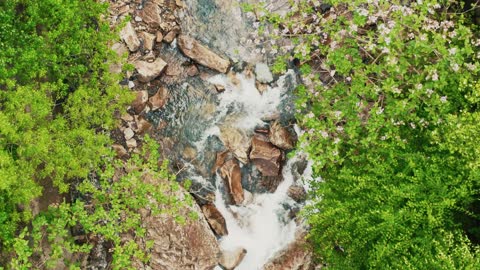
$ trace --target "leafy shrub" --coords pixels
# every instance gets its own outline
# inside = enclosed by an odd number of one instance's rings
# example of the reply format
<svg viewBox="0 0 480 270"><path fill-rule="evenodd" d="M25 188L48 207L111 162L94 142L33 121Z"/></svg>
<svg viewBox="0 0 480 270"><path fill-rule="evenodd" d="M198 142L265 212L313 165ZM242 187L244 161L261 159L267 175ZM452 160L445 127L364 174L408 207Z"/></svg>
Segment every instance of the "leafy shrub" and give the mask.
<svg viewBox="0 0 480 270"><path fill-rule="evenodd" d="M276 66L279 72L285 65L278 64L294 58L299 62L305 85L298 88L298 122L306 131L299 142L315 164L314 172L324 180L313 184L312 204L305 212L311 226L310 238L318 255L333 269L478 269L480 265L477 243L468 239L480 239L473 229L480 221L479 210L475 206L479 199L480 177L480 148L478 141L480 134L480 83L479 78L480 40L477 27L471 24L468 14L459 10L460 5L454 1L419 0L413 1L354 0L350 1L337 0L325 1L330 6L320 5L319 1L311 0L294 4L291 12L282 17L263 7L257 8L257 14L264 14L260 21L273 23L272 38L284 37L292 42L286 46L276 45L273 49L291 54L280 54Z"/></svg>

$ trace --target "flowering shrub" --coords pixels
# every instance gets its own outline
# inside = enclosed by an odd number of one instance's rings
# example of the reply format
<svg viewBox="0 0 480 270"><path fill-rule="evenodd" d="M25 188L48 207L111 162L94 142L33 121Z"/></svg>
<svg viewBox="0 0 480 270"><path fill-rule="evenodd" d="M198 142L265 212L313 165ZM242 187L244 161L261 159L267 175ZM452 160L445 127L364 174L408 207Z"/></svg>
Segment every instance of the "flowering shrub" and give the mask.
<svg viewBox="0 0 480 270"><path fill-rule="evenodd" d="M261 21L274 25L267 34L290 40L291 45L274 47L278 52L292 51L279 55L274 71L283 71L286 61L296 58L305 83L298 89L297 114L299 123L306 131L301 140L301 148L309 153L315 164L315 173L323 178L323 182L313 183L312 204L305 212L312 227L310 237L320 258L335 269L478 269L480 262L476 245L480 239L476 226L480 221L478 205L480 182L480 124L480 84L479 80L480 40L477 27L470 22L469 13L461 11L462 3L455 1L419 0L415 1L384 0L329 0L326 5L314 0L296 2L288 14L281 16L263 6L256 9ZM263 34L269 28L264 24L258 27Z"/></svg>

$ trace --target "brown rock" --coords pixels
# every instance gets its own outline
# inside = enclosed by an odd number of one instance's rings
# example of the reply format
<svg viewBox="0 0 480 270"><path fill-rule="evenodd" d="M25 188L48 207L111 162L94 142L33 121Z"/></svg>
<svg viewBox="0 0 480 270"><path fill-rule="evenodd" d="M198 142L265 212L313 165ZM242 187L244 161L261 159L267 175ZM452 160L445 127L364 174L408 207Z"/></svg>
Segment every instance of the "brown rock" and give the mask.
<svg viewBox="0 0 480 270"><path fill-rule="evenodd" d="M117 144L113 144L112 147L116 153L117 157L123 158L124 157L128 156L128 153L126 149L121 145Z"/></svg>
<svg viewBox="0 0 480 270"><path fill-rule="evenodd" d="M150 63L145 61L136 61L134 64L139 74L139 78L138 79L142 82L149 82L158 77L168 64L163 60L161 58L157 58L155 61Z"/></svg>
<svg viewBox="0 0 480 270"><path fill-rule="evenodd" d="M255 135L252 141L252 149L250 153L250 159L259 170L263 176L276 176L280 174L282 154L281 150L277 148L272 144L266 140L263 136Z"/></svg>
<svg viewBox="0 0 480 270"><path fill-rule="evenodd" d="M194 60L200 64L223 73L226 73L230 65L229 61L219 56L206 47L201 44L197 41L190 37L181 34L178 38L178 44L180 49L185 55Z"/></svg>
<svg viewBox="0 0 480 270"><path fill-rule="evenodd" d="M247 252L244 248L239 247L233 250L226 250L222 251L222 252L219 263L223 266L224 269L228 270L232 270L239 265L245 256Z"/></svg>
<svg viewBox="0 0 480 270"><path fill-rule="evenodd" d="M162 24L162 19L160 14L161 10L157 4L151 2L147 2L144 7L139 13L140 16L146 24L147 23L150 27L157 28L155 27L160 27L160 24Z"/></svg>
<svg viewBox="0 0 480 270"><path fill-rule="evenodd" d="M237 160L233 159L227 161L221 168L220 170L222 178L226 180L228 184L228 189L231 196L233 200L234 204L241 204L244 199L244 195L243 188L241 182L241 171Z"/></svg>
<svg viewBox="0 0 480 270"><path fill-rule="evenodd" d="M179 209L179 216L187 217L186 224L180 224L176 222L174 216L168 213L157 216L150 214L150 211L138 211L142 216L142 225L146 230L146 237L145 241L153 240L153 246L149 253L150 258L148 269L143 266L134 268L139 269L172 270L209 270L214 268L218 263L218 258L216 255L220 253L217 240L209 225L204 217L200 208L196 203L191 206L184 206ZM187 196L191 196L182 187L179 190L170 195L181 200ZM160 179L144 179L155 184L169 185ZM195 219L188 218L190 212L196 213L199 218ZM164 205L160 204L156 207L162 211L168 212Z"/></svg>
<svg viewBox="0 0 480 270"><path fill-rule="evenodd" d="M126 141L126 143L128 148L133 148L137 147L137 141L133 138L132 138Z"/></svg>
<svg viewBox="0 0 480 270"><path fill-rule="evenodd" d="M177 28L175 28L170 31L163 37L163 41L165 41L167 43L171 43L176 38L179 33L179 29Z"/></svg>
<svg viewBox="0 0 480 270"><path fill-rule="evenodd" d="M285 150L289 150L294 148L294 144L295 144L293 135L287 130L287 128L281 126L281 124L277 121L276 121L271 125L270 129L270 133L269 138L271 143L280 148Z"/></svg>
<svg viewBox="0 0 480 270"><path fill-rule="evenodd" d="M162 32L158 31L156 33L156 41L157 43L161 43L163 39L163 35Z"/></svg>
<svg viewBox="0 0 480 270"><path fill-rule="evenodd" d="M152 110L157 110L163 108L163 106L167 103L169 96L168 90L164 87L160 87L157 91L153 96L149 98L149 103L151 106Z"/></svg>
<svg viewBox="0 0 480 270"><path fill-rule="evenodd" d="M135 132L139 134L142 134L146 132L150 129L151 129L152 125L151 123L146 120L143 116L140 116L136 121L136 127Z"/></svg>
<svg viewBox="0 0 480 270"><path fill-rule="evenodd" d="M260 186L267 191L271 193L275 192L278 187L283 180L283 176L284 175L280 174L277 176L263 176L260 182Z"/></svg>
<svg viewBox="0 0 480 270"><path fill-rule="evenodd" d="M297 202L302 202L306 200L307 195L305 190L303 186L297 185L294 185L290 186L287 192L288 196L290 197Z"/></svg>
<svg viewBox="0 0 480 270"><path fill-rule="evenodd" d="M143 32L142 31L141 36L143 39L143 47L144 49L149 51L150 52L152 51L155 43L155 35L151 34L147 32Z"/></svg>
<svg viewBox="0 0 480 270"><path fill-rule="evenodd" d="M123 41L127 44L128 49L132 52L137 51L140 45L140 41L131 23L132 22L128 22L124 28L120 31L120 36Z"/></svg>
<svg viewBox="0 0 480 270"><path fill-rule="evenodd" d="M218 84L216 84L214 85L218 93L221 93L225 91L225 86Z"/></svg>
<svg viewBox="0 0 480 270"><path fill-rule="evenodd" d="M219 236L224 236L228 234L228 230L227 229L225 220L223 216L213 203L209 203L202 206L201 207L202 211L207 221L214 232Z"/></svg>
<svg viewBox="0 0 480 270"><path fill-rule="evenodd" d="M198 75L199 73L199 72L198 68L194 65L190 65L187 69L187 75L192 77Z"/></svg>
<svg viewBox="0 0 480 270"><path fill-rule="evenodd" d="M148 92L146 91L138 91L136 95L136 99L132 102L132 107L134 111L136 114L140 114L144 109L146 105L146 103L148 99Z"/></svg>
<svg viewBox="0 0 480 270"><path fill-rule="evenodd" d="M212 173L215 174L218 169L222 167L225 163L227 159L232 159L230 158L229 157L230 153L228 151L224 151L222 152L218 152L216 155L216 160L214 165L212 169Z"/></svg>
<svg viewBox="0 0 480 270"><path fill-rule="evenodd" d="M312 250L311 246L305 241L306 233L303 229L296 234L295 241L290 244L284 249L278 252L268 263L263 266L263 270L312 270L317 269L313 261Z"/></svg>
<svg viewBox="0 0 480 270"><path fill-rule="evenodd" d="M134 133L132 129L131 128L127 128L123 131L124 133L125 140L127 140L127 141L134 137L135 134Z"/></svg>
<svg viewBox="0 0 480 270"><path fill-rule="evenodd" d="M220 128L220 134L219 138L223 143L235 156L240 161L245 164L249 163L248 157L248 153L250 146L251 139L243 130L229 126L224 126Z"/></svg>

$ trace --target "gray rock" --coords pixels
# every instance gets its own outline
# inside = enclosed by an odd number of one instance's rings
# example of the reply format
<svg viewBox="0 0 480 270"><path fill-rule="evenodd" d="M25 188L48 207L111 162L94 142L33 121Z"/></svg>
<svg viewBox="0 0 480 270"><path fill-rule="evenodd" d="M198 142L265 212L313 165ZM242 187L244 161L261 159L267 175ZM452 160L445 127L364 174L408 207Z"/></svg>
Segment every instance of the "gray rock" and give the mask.
<svg viewBox="0 0 480 270"><path fill-rule="evenodd" d="M256 78L259 82L264 83L269 83L273 81L273 76L267 64L263 63L257 63L255 66L255 70Z"/></svg>
<svg viewBox="0 0 480 270"><path fill-rule="evenodd" d="M161 11L159 7L156 3L148 2L147 2L144 7L139 13L140 16L143 20L146 23L151 27L155 28L160 26L162 23L162 19L161 14L160 16Z"/></svg>
<svg viewBox="0 0 480 270"><path fill-rule="evenodd" d="M137 70L139 74L139 78L138 79L142 82L149 82L158 77L168 64L163 60L164 59L158 58L153 62L148 62L139 60L134 63L135 67Z"/></svg>
<svg viewBox="0 0 480 270"><path fill-rule="evenodd" d="M222 267L227 270L232 270L239 265L245 256L247 252L244 248L239 247L233 250L228 250L222 251L221 257L220 258L220 262L219 262Z"/></svg>

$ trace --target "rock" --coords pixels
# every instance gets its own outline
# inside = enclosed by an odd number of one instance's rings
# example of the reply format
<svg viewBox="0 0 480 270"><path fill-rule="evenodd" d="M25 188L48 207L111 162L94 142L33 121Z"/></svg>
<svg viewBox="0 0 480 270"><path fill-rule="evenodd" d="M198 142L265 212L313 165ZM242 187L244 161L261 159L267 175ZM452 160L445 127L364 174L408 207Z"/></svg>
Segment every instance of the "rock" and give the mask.
<svg viewBox="0 0 480 270"><path fill-rule="evenodd" d="M138 16L135 16L134 20L137 22L141 22L142 20L142 18Z"/></svg>
<svg viewBox="0 0 480 270"><path fill-rule="evenodd" d="M135 86L134 82L132 81L128 81L128 85L129 89L133 89Z"/></svg>
<svg viewBox="0 0 480 270"><path fill-rule="evenodd" d="M134 117L131 115L127 113L123 115L122 114L121 119L124 120L125 122L129 122L134 121Z"/></svg>
<svg viewBox="0 0 480 270"><path fill-rule="evenodd" d="M283 176L284 175L280 174L277 176L262 176L261 180L260 181L260 186L259 191L274 193L280 184L283 180Z"/></svg>
<svg viewBox="0 0 480 270"><path fill-rule="evenodd" d="M202 211L207 221L214 232L219 236L224 236L228 234L228 230L227 229L225 220L223 216L213 203L208 203L202 206L201 207Z"/></svg>
<svg viewBox="0 0 480 270"><path fill-rule="evenodd" d="M149 82L158 77L168 64L163 60L161 58L157 58L154 62L149 63L149 62L139 60L134 63L135 67L137 70L139 74L139 80L142 82Z"/></svg>
<svg viewBox="0 0 480 270"><path fill-rule="evenodd" d="M128 48L131 52L133 52L137 51L140 45L140 41L131 23L132 22L128 22L124 28L120 31L120 35L121 39L125 42Z"/></svg>
<svg viewBox="0 0 480 270"><path fill-rule="evenodd" d="M220 135L219 137L222 142L226 148L230 150L241 163L247 164L249 160L248 159L248 153L250 146L251 140L247 134L242 130L237 128L226 126L220 127Z"/></svg>
<svg viewBox="0 0 480 270"><path fill-rule="evenodd" d="M257 63L255 66L255 70L256 78L259 82L264 83L269 83L273 81L273 76L267 64L263 63Z"/></svg>
<svg viewBox="0 0 480 270"><path fill-rule="evenodd" d="M300 229L296 234L295 241L290 244L285 248L279 252L263 266L263 270L310 270L317 269L313 262L313 256L312 249L305 239L306 235L306 231L304 229Z"/></svg>
<svg viewBox="0 0 480 270"><path fill-rule="evenodd" d="M187 75L192 77L198 75L199 73L199 72L198 68L194 65L193 64L189 66L188 65L187 71Z"/></svg>
<svg viewBox="0 0 480 270"><path fill-rule="evenodd" d="M168 65L165 71L165 75L170 76L178 76L182 74L182 71L181 66L180 66L175 63L173 64Z"/></svg>
<svg viewBox="0 0 480 270"><path fill-rule="evenodd" d="M116 153L117 157L122 158L128 156L128 152L127 151L122 145L118 144L113 144L112 147Z"/></svg>
<svg viewBox="0 0 480 270"><path fill-rule="evenodd" d="M167 43L172 43L175 38L176 38L179 33L179 29L177 28L175 28L170 31L163 37L163 41L165 41Z"/></svg>
<svg viewBox="0 0 480 270"><path fill-rule="evenodd" d="M239 265L245 256L247 252L244 248L239 247L233 250L226 250L222 251L222 252L219 263L223 268L227 270L231 270L235 269L235 267Z"/></svg>
<svg viewBox="0 0 480 270"><path fill-rule="evenodd" d="M219 168L220 168L225 164L226 160L232 159L231 155L232 154L227 151L222 151L224 152L220 152L216 153L216 160L214 165L212 169L212 174L215 174Z"/></svg>
<svg viewBox="0 0 480 270"><path fill-rule="evenodd" d="M133 148L137 147L137 141L134 139L132 138L128 140L127 139L126 144L128 148Z"/></svg>
<svg viewBox="0 0 480 270"><path fill-rule="evenodd" d="M270 130L269 138L271 143L280 148L285 150L289 150L294 148L294 144L295 144L293 136L284 126L283 128L279 122L280 121L276 121L271 125Z"/></svg>
<svg viewBox="0 0 480 270"><path fill-rule="evenodd" d="M143 20L146 23L151 27L155 28L160 26L162 24L162 20L161 15L160 16L161 11L160 7L155 3L149 2L147 2L144 7L139 13L140 16Z"/></svg>
<svg viewBox="0 0 480 270"><path fill-rule="evenodd" d="M180 49L185 55L194 60L200 64L223 73L226 73L230 65L229 61L219 56L206 47L201 44L197 41L190 37L181 34L178 38L178 45Z"/></svg>
<svg viewBox="0 0 480 270"><path fill-rule="evenodd" d="M149 51L150 52L152 51L155 43L155 39L156 39L155 35L151 34L147 32L143 32L142 31L141 36L143 39L143 47L144 49Z"/></svg>
<svg viewBox="0 0 480 270"><path fill-rule="evenodd" d="M218 259L217 255L220 251L217 240L198 205L194 203L190 206L181 206L178 210L178 215L186 217L186 224L181 224L175 221L174 215L168 213L168 208L160 203L157 207L163 214L157 216L153 215L146 209L140 212L142 220L142 227L146 229L146 238L140 241L153 241L153 246L149 251L150 258L148 268L144 266L135 267L135 269L174 270L209 270L214 268L218 263ZM192 196L181 187L169 195L182 200L187 196ZM163 180L145 177L145 182L149 182L157 185L170 185ZM195 213L200 218L194 219L188 218L190 213Z"/></svg>
<svg viewBox="0 0 480 270"><path fill-rule="evenodd" d="M244 200L242 204L243 205L247 205L253 202L253 194L247 190L244 190Z"/></svg>
<svg viewBox="0 0 480 270"><path fill-rule="evenodd" d="M280 173L282 154L281 150L277 148L272 144L266 140L263 136L255 135L252 141L252 149L250 153L250 158L253 163L264 176L278 176Z"/></svg>
<svg viewBox="0 0 480 270"><path fill-rule="evenodd" d="M163 35L162 32L158 31L156 33L156 41L157 43L161 43L163 39Z"/></svg>
<svg viewBox="0 0 480 270"><path fill-rule="evenodd" d="M242 185L241 180L241 171L237 160L233 159L226 161L220 169L221 176L228 184L228 189L232 199L233 199L234 204L241 204L244 199L244 194Z"/></svg>
<svg viewBox="0 0 480 270"><path fill-rule="evenodd" d="M128 48L122 43L118 42L114 44L113 44L111 48L114 52L115 51L118 56L121 57L127 54L128 54Z"/></svg>
<svg viewBox="0 0 480 270"><path fill-rule="evenodd" d="M146 105L146 103L148 99L148 92L146 91L138 91L136 95L136 99L132 102L132 106L134 111L136 114L140 114L144 109Z"/></svg>
<svg viewBox="0 0 480 270"><path fill-rule="evenodd" d="M224 92L225 91L225 87L224 85L216 84L214 85L217 92L220 93Z"/></svg>
<svg viewBox="0 0 480 270"><path fill-rule="evenodd" d="M143 134L149 130L152 126L152 124L146 120L143 116L140 116L136 121L136 127L135 132L139 134Z"/></svg>
<svg viewBox="0 0 480 270"><path fill-rule="evenodd" d="M261 83L257 81L256 80L255 86L260 94L262 94L268 90L268 85L263 83Z"/></svg>
<svg viewBox="0 0 480 270"><path fill-rule="evenodd" d="M167 103L169 96L168 90L164 87L160 87L157 91L153 96L149 98L149 103L153 111L163 108L163 106Z"/></svg>
<svg viewBox="0 0 480 270"><path fill-rule="evenodd" d="M127 140L127 141L134 137L135 134L134 133L132 129L131 128L127 128L123 131L124 133L125 140Z"/></svg>
<svg viewBox="0 0 480 270"><path fill-rule="evenodd" d="M294 200L299 203L305 201L307 196L306 192L303 186L297 185L294 185L290 186L287 192L288 196L292 198Z"/></svg>
<svg viewBox="0 0 480 270"><path fill-rule="evenodd" d="M182 152L182 157L187 160L194 160L197 156L197 152L195 148L186 146Z"/></svg>

